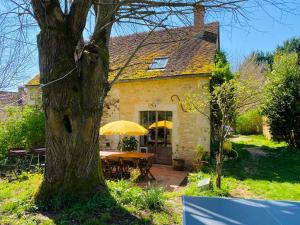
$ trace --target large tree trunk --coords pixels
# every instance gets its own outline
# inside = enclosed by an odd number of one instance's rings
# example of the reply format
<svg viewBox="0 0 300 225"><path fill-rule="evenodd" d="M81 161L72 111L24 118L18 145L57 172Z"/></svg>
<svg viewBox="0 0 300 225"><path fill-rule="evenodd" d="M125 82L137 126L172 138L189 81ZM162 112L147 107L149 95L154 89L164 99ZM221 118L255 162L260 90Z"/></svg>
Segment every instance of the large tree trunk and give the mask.
<svg viewBox="0 0 300 225"><path fill-rule="evenodd" d="M39 34L38 39L38 46L39 52L41 80L42 88L43 104L46 121L46 149L47 147L45 173L43 182L37 195L38 199L46 200L61 194L68 197L85 198L96 192L100 188L105 186L99 158L99 129L103 103L105 97L108 90L107 80L108 70L108 51L106 45L101 46L97 46L92 43L85 46L79 60L75 63L74 54L78 40L68 33L68 29L56 30L47 29ZM57 80L65 75L63 79Z"/></svg>

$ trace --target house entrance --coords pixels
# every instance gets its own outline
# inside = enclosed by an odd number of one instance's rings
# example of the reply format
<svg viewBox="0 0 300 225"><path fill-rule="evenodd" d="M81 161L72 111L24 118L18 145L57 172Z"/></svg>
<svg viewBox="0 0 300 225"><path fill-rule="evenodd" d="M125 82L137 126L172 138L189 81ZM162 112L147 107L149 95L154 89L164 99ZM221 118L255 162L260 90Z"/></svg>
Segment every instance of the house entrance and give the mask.
<svg viewBox="0 0 300 225"><path fill-rule="evenodd" d="M142 136L140 140L140 145L143 151L147 151L151 153L155 153L155 162L159 164L168 164L168 165L172 164L172 130L173 126L172 119L172 111L140 111L140 124L146 128L149 132L146 136Z"/></svg>

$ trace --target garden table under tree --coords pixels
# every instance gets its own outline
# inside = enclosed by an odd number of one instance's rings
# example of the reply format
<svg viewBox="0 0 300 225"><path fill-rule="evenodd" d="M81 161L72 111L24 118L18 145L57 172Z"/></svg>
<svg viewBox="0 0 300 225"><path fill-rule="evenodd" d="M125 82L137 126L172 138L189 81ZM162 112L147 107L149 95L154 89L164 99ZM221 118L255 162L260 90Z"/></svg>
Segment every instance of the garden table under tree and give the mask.
<svg viewBox="0 0 300 225"><path fill-rule="evenodd" d="M153 175L151 174L150 170L152 166L152 162L155 155L156 154L150 153L130 152L116 152L104 151L100 151L100 159L103 161L112 161L116 162L116 161L120 162L120 166L122 167L122 162L126 161L128 162L129 161L133 162L134 167L136 168L138 167L141 173L141 177L146 178L144 177L148 177L148 175L153 179L155 179ZM124 169L125 168L120 169L123 171Z"/></svg>

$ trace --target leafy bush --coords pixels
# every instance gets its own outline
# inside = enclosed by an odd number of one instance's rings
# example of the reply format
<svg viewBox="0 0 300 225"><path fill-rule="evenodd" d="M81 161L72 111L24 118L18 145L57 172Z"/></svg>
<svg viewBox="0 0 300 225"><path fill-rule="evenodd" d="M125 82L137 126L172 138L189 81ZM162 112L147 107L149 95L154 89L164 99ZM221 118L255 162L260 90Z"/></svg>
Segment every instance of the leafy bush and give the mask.
<svg viewBox="0 0 300 225"><path fill-rule="evenodd" d="M150 188L145 190L142 196L142 208L150 209L153 210L157 210L162 208L164 204L165 199L163 193L164 195L164 192L162 188Z"/></svg>
<svg viewBox="0 0 300 225"><path fill-rule="evenodd" d="M262 112L267 116L273 138L277 141L285 141L292 147L300 146L300 108L299 104L300 94L300 71L298 55L295 53L287 54L281 53L277 53L274 58L273 71L268 73L269 79L267 94L267 101Z"/></svg>
<svg viewBox="0 0 300 225"><path fill-rule="evenodd" d="M202 145L197 145L196 148L196 152L198 160L199 161L207 160L208 155L208 151L205 149L204 148Z"/></svg>
<svg viewBox="0 0 300 225"><path fill-rule="evenodd" d="M107 181L109 187L110 193L119 204L126 205L132 205L137 208L142 209L146 209L157 210L162 208L165 202L165 198L163 189L161 188L152 188L152 187L144 190L139 187L134 185L130 182L125 180L121 180L119 181Z"/></svg>
<svg viewBox="0 0 300 225"><path fill-rule="evenodd" d="M0 159L6 156L8 148L24 148L28 149L34 146L45 146L45 134L44 115L39 107L26 106L25 108L17 107L7 108L6 112L8 116L6 120L0 122Z"/></svg>
<svg viewBox="0 0 300 225"><path fill-rule="evenodd" d="M137 150L137 146L138 142L136 139L137 138L131 137L124 137L120 143L119 143L118 147L119 151L121 149L127 151L133 151Z"/></svg>
<svg viewBox="0 0 300 225"><path fill-rule="evenodd" d="M262 125L263 127L262 117L259 110L255 109L256 110L252 110L238 116L236 120L236 132L240 134L246 135L255 134L261 134L262 132Z"/></svg>

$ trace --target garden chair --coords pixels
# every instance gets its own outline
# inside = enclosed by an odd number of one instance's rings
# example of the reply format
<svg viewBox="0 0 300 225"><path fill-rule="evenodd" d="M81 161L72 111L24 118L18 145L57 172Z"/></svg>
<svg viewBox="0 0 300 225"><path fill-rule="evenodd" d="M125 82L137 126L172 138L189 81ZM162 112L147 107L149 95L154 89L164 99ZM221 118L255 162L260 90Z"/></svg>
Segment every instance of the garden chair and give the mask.
<svg viewBox="0 0 300 225"><path fill-rule="evenodd" d="M138 167L139 167L141 173L140 178L149 178L149 174L151 179L155 180L155 178L150 171L150 170L152 166L152 162L150 160L144 159L140 159L138 163Z"/></svg>
<svg viewBox="0 0 300 225"><path fill-rule="evenodd" d="M30 167L34 167L38 166L38 168L41 168L45 166L46 149L45 147L34 147L29 151L30 159Z"/></svg>
<svg viewBox="0 0 300 225"><path fill-rule="evenodd" d="M121 165L122 173L121 171L122 177L122 178L129 179L130 177L130 168L134 167L134 165L133 160L127 159L125 160L123 159L119 161L121 161Z"/></svg>
<svg viewBox="0 0 300 225"><path fill-rule="evenodd" d="M119 159L109 158L108 158L105 163L106 165L105 164L106 170L106 174L109 176L106 178L111 179L118 179L122 178L122 167L121 163Z"/></svg>

